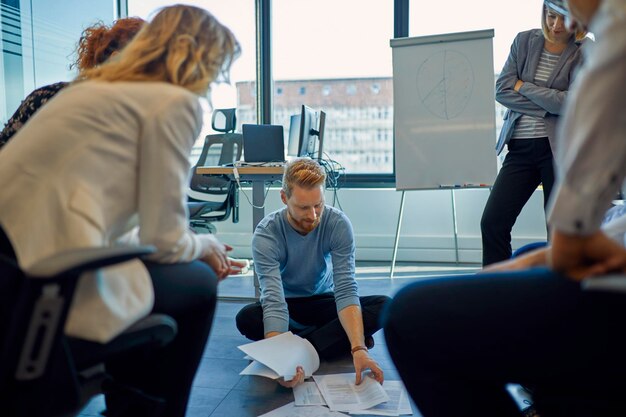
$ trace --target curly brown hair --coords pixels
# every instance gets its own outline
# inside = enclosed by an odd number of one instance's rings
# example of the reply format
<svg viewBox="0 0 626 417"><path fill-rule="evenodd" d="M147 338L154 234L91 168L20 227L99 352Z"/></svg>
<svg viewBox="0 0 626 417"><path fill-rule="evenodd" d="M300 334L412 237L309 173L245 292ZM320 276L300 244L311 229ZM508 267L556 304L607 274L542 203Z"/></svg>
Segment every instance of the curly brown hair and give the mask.
<svg viewBox="0 0 626 417"><path fill-rule="evenodd" d="M137 17L130 17L116 20L110 27L101 22L85 29L82 34L77 47L77 60L71 67L77 67L80 73L101 64L105 61L115 52L120 50L136 35L146 22L142 19Z"/></svg>

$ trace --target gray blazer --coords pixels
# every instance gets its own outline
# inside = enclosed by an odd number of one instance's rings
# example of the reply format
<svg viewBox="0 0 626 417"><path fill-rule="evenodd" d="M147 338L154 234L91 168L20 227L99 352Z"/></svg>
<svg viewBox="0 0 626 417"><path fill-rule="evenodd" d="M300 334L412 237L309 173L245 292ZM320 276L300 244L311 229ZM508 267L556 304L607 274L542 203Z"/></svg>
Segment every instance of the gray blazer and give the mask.
<svg viewBox="0 0 626 417"><path fill-rule="evenodd" d="M556 147L556 140L555 135L557 119L560 114L576 69L582 58L580 43L572 40L563 52L544 88L533 83L540 56L544 46L544 37L540 28L518 33L512 45L510 53L496 82L496 100L507 108L504 118L504 122L496 146L497 155L501 152L512 136L517 121L523 114L544 118L550 144L554 153ZM513 88L518 79L525 82L517 93Z"/></svg>

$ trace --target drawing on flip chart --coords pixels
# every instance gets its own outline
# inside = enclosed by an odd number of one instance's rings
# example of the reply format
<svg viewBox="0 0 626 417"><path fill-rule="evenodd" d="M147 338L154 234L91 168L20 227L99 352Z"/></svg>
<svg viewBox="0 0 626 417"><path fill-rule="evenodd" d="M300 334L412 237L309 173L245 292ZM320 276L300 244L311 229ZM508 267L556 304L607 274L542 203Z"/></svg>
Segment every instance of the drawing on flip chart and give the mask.
<svg viewBox="0 0 626 417"><path fill-rule="evenodd" d="M460 115L469 103L474 87L474 75L471 63L463 53L454 50L446 49L431 55L421 63L417 71L417 89L421 101L431 114L442 119L450 120Z"/></svg>

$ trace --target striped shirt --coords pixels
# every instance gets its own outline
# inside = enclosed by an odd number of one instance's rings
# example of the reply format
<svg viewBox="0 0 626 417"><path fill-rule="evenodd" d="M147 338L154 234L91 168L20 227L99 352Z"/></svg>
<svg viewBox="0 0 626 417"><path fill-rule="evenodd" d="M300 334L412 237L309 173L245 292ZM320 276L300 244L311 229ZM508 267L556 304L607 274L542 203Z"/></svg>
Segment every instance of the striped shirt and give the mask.
<svg viewBox="0 0 626 417"><path fill-rule="evenodd" d="M548 136L543 118L540 118L526 115L522 115L517 122L511 138L517 139L522 138L539 138ZM556 66L560 58L560 54L552 54L543 48L537 67L533 83L539 86L545 87L550 76L553 70Z"/></svg>

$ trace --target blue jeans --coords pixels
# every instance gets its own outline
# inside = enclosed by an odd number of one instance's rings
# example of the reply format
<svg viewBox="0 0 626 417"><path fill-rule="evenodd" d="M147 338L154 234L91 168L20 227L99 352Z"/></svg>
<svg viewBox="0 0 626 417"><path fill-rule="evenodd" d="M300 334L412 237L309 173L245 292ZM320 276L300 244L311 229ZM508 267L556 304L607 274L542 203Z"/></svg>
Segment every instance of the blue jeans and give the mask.
<svg viewBox="0 0 626 417"><path fill-rule="evenodd" d="M519 410L505 390L506 383L518 383L532 389L536 407L542 417L565 416L608 416L623 415L626 408L626 330L624 323L626 316L626 294L591 291L582 291L578 283L541 268L526 271L428 279L407 286L398 293L384 314L384 330L390 354L408 390L424 417L439 416L461 417L466 416L520 416Z"/></svg>

